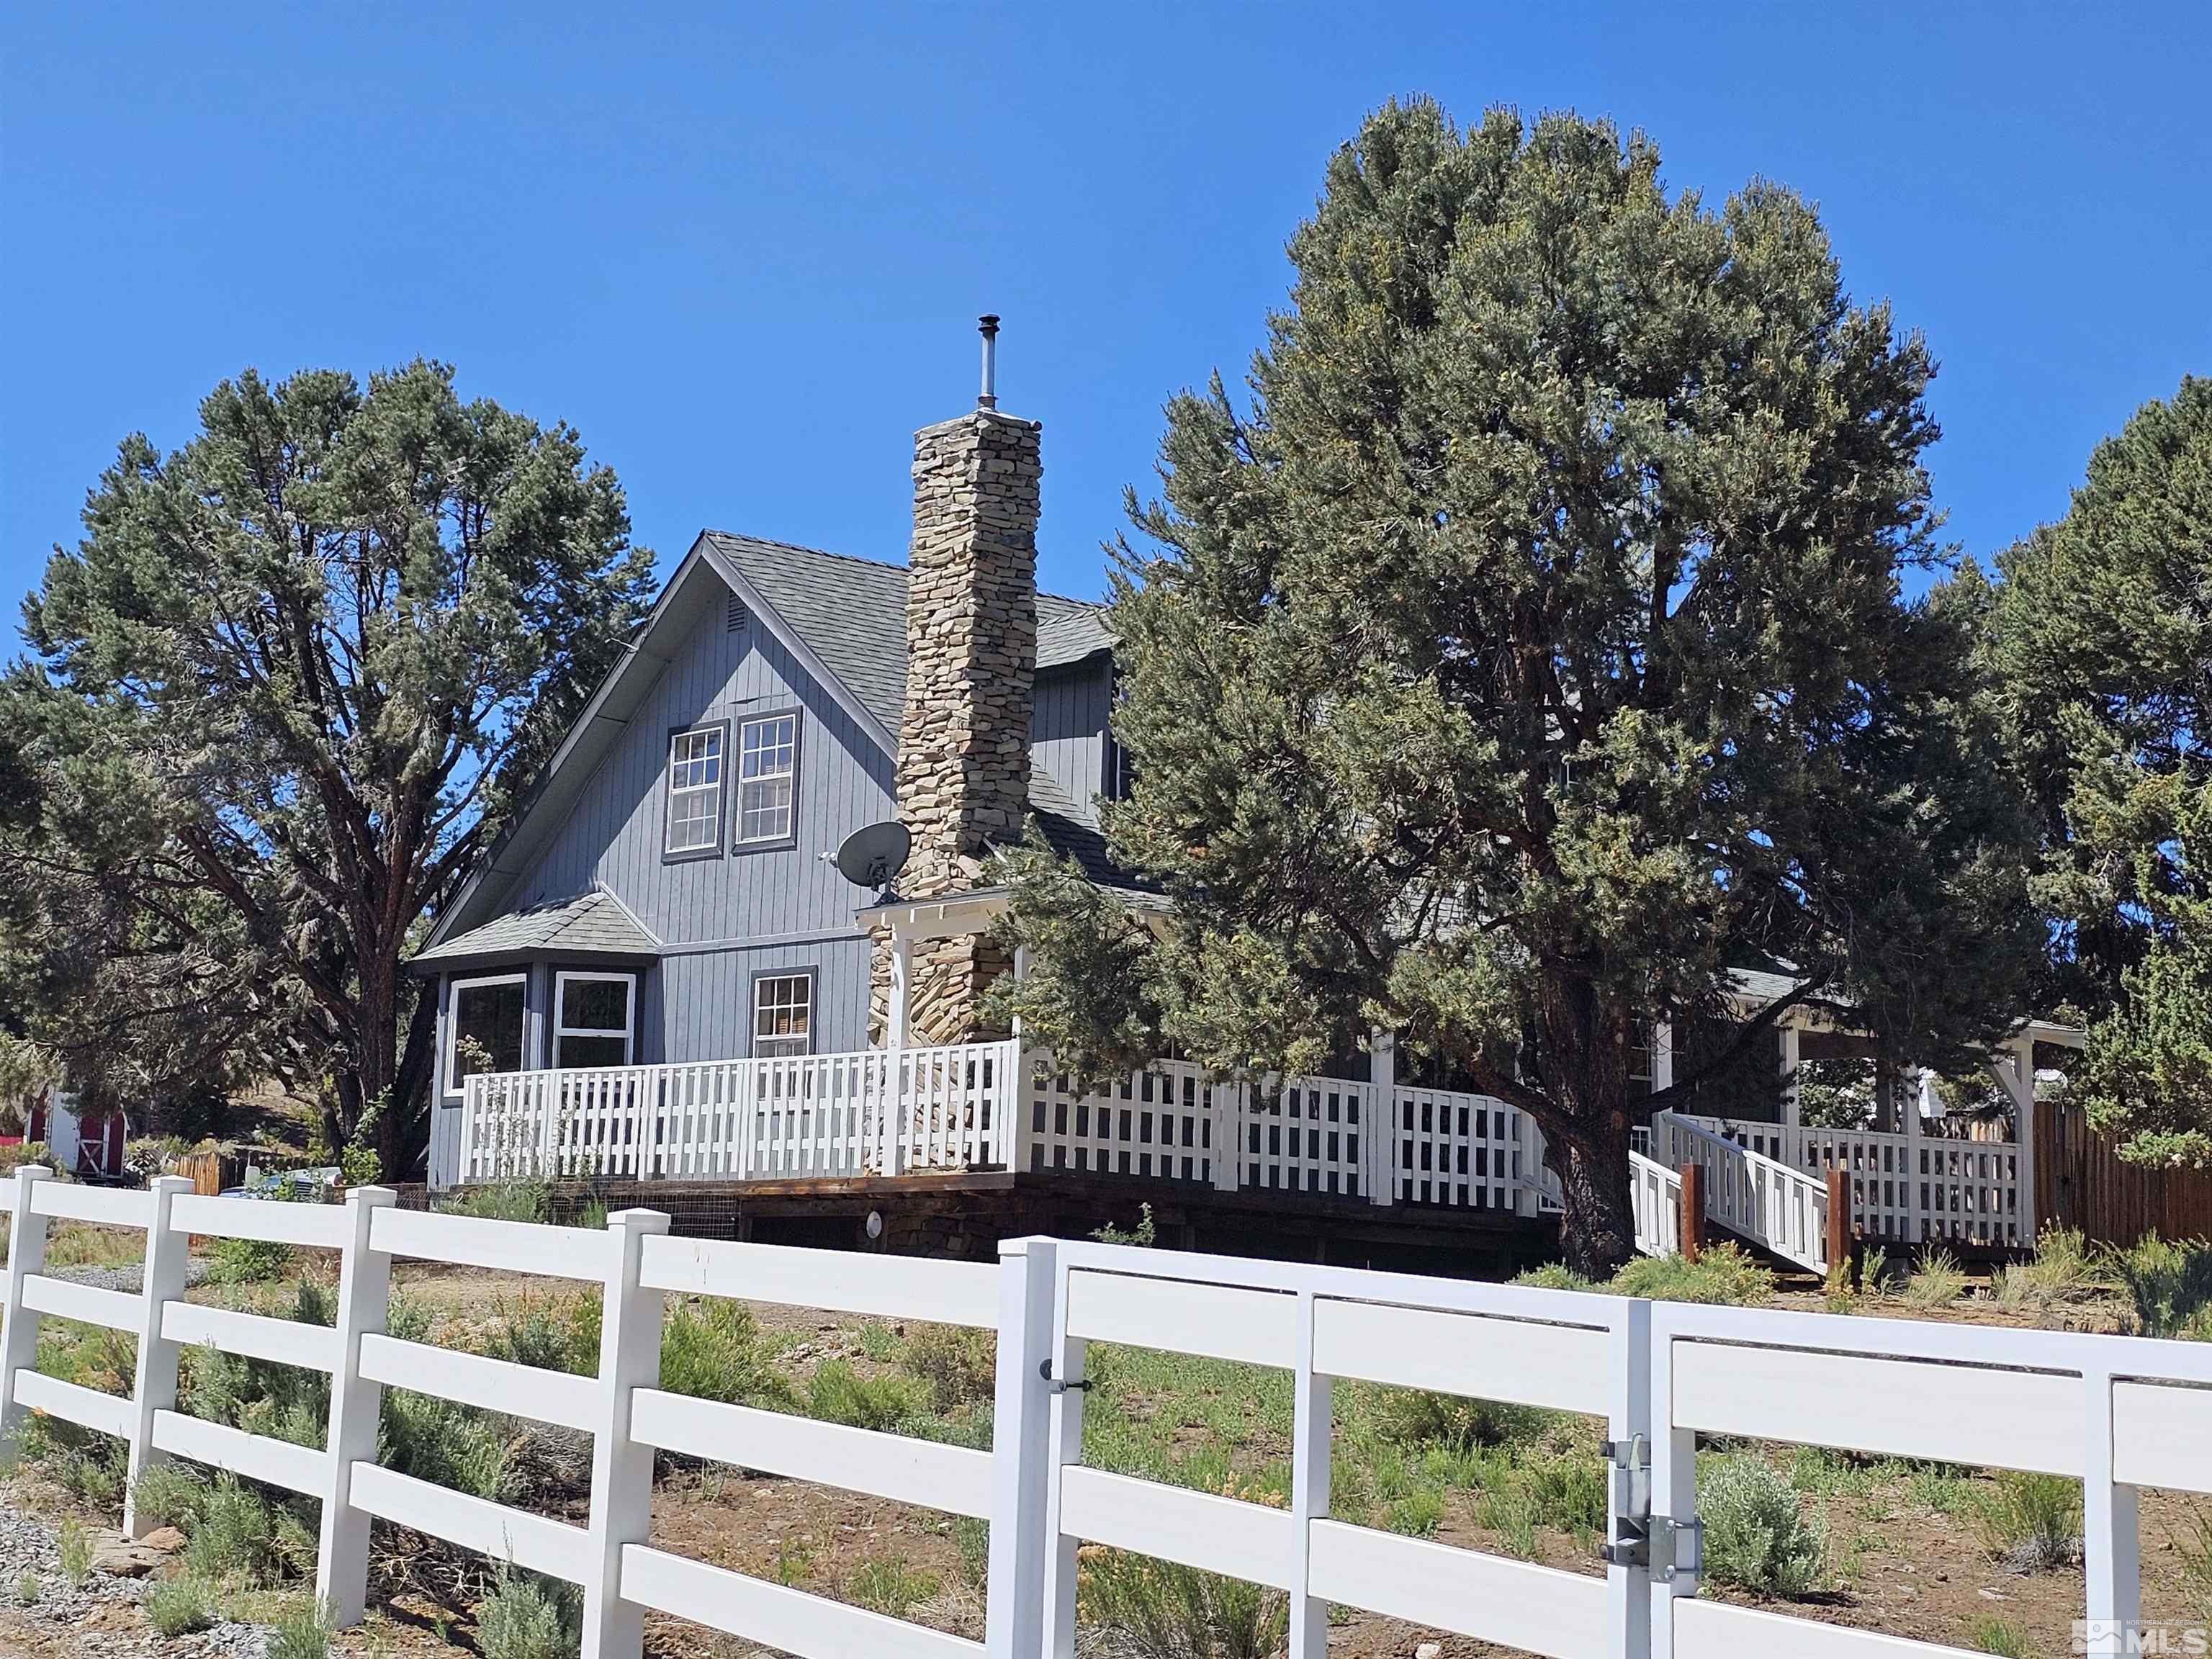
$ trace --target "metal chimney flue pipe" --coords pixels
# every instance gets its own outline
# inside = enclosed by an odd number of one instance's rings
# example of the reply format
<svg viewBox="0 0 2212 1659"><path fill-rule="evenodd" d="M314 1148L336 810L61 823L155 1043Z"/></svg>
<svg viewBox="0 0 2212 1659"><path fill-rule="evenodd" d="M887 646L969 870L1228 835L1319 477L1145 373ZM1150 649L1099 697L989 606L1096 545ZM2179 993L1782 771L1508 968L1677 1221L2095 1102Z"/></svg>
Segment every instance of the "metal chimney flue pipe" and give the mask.
<svg viewBox="0 0 2212 1659"><path fill-rule="evenodd" d="M996 314L986 313L979 318L979 329L981 337L981 381L977 407L994 410L997 404L995 391L995 349L1000 319Z"/></svg>

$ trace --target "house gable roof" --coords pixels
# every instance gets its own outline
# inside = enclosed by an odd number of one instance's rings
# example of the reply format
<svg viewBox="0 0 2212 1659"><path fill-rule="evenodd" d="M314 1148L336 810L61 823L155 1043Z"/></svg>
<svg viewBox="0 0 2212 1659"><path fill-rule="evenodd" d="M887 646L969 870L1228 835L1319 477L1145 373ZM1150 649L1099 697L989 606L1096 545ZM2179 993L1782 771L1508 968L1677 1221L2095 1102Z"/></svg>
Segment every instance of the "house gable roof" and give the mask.
<svg viewBox="0 0 2212 1659"><path fill-rule="evenodd" d="M906 679L905 614L908 573L903 567L708 529L698 537L599 688L568 733L507 832L438 919L416 960L428 960L463 933L488 924L565 819L602 762L692 630L731 594L736 596L889 757L896 759ZM1112 647L1103 605L1039 594L1039 669L1073 665Z"/></svg>

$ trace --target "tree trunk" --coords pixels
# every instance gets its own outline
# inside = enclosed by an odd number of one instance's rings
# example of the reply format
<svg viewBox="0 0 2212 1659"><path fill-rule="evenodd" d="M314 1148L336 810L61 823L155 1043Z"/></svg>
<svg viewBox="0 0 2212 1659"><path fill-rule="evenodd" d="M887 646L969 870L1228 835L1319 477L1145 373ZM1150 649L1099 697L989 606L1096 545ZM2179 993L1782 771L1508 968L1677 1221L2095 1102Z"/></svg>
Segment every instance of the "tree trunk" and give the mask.
<svg viewBox="0 0 2212 1659"><path fill-rule="evenodd" d="M1594 1280L1607 1279L1633 1255L1635 1233L1626 1119L1622 1118L1617 1135L1601 1132L1555 1142L1555 1169L1562 1182L1562 1247L1565 1263L1575 1273Z"/></svg>

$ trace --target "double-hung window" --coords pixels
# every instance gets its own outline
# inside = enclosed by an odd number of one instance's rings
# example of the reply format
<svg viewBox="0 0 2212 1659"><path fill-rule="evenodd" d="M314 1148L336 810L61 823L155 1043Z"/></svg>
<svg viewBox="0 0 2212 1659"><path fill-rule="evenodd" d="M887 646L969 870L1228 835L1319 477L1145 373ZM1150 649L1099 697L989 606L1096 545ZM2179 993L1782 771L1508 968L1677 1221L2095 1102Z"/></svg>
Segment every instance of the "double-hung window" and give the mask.
<svg viewBox="0 0 2212 1659"><path fill-rule="evenodd" d="M726 726L719 723L673 732L670 739L665 853L674 856L717 853L720 847Z"/></svg>
<svg viewBox="0 0 2212 1659"><path fill-rule="evenodd" d="M812 1052L812 1008L816 980L811 971L793 974L762 975L754 980L752 1055L757 1058L806 1054Z"/></svg>
<svg viewBox="0 0 2212 1659"><path fill-rule="evenodd" d="M522 1070L526 1007L525 975L516 974L453 980L449 985L446 1043L446 1086L449 1094L459 1096L464 1078L477 1072L508 1073Z"/></svg>
<svg viewBox="0 0 2212 1659"><path fill-rule="evenodd" d="M635 979L631 974L561 971L556 974L554 1065L557 1067L611 1067L629 1065L632 1060L635 1025Z"/></svg>
<svg viewBox="0 0 2212 1659"><path fill-rule="evenodd" d="M798 743L798 714L789 713L744 720L739 727L738 743L740 768L736 841L740 847L790 842L793 838L795 824L794 787Z"/></svg>

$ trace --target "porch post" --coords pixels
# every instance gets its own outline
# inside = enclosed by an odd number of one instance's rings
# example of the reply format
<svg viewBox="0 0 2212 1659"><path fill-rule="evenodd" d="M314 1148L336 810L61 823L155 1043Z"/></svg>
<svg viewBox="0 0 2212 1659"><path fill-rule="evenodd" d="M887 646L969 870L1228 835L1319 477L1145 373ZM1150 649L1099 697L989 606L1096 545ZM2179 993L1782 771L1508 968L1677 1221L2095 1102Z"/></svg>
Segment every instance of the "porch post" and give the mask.
<svg viewBox="0 0 2212 1659"><path fill-rule="evenodd" d="M1370 1079L1377 1091L1372 1121L1365 1126L1363 1162L1369 1202L1389 1206L1395 1200L1395 1151L1397 1131L1397 1113L1395 1097L1395 1032L1378 1029L1370 1035Z"/></svg>
<svg viewBox="0 0 2212 1659"><path fill-rule="evenodd" d="M1802 1165L1798 1069L1801 1062L1800 1030L1794 1025L1784 1024L1777 1029L1781 1077L1781 1114L1784 1127L1782 1138L1789 1153L1789 1163Z"/></svg>
<svg viewBox="0 0 2212 1659"><path fill-rule="evenodd" d="M2040 1222L2036 1209L2036 1122L2033 1037L2022 1036L2008 1044L2001 1054L1992 1054L1987 1063L1989 1070L2005 1089L2014 1106L2013 1121L2016 1154L2017 1213L2020 1245L2032 1247L2036 1240Z"/></svg>
<svg viewBox="0 0 2212 1659"><path fill-rule="evenodd" d="M1652 1026L1650 1043L1651 1082L1655 1093L1674 1086L1674 1037L1671 1022L1662 1019Z"/></svg>
<svg viewBox="0 0 2212 1659"><path fill-rule="evenodd" d="M895 1053L905 1048L909 1017L910 987L912 975L912 940L902 925L893 922L889 949L890 971L889 1001L886 1021L886 1048Z"/></svg>
<svg viewBox="0 0 2212 1659"><path fill-rule="evenodd" d="M1923 1243L1935 1233L1934 1194L1943 1181L1940 1170L1933 1174L1923 1169L1926 1159L1923 1141L1923 1127L1920 1106L1920 1091L1916 1088L1909 1093L1903 1085L1906 1073L1894 1070L1891 1073L1891 1091L1903 1118L1901 1127L1906 1138L1905 1158L1915 1237L1911 1243ZM1963 1198L1963 1182L1960 1196Z"/></svg>

